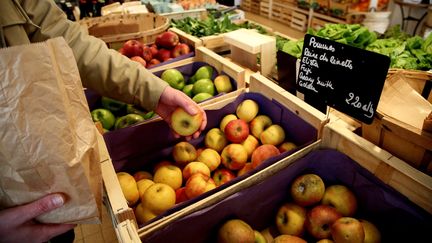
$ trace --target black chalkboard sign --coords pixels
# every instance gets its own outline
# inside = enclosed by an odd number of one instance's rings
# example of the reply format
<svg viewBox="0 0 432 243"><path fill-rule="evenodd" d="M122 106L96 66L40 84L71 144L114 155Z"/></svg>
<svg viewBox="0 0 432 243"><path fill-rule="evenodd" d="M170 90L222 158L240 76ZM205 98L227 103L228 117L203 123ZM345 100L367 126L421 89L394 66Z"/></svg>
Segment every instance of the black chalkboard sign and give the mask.
<svg viewBox="0 0 432 243"><path fill-rule="evenodd" d="M304 43L297 82L297 90L316 100L320 100L327 105L368 124L372 123L378 104L390 63L390 58L384 55L379 54L307 34L304 39Z"/></svg>

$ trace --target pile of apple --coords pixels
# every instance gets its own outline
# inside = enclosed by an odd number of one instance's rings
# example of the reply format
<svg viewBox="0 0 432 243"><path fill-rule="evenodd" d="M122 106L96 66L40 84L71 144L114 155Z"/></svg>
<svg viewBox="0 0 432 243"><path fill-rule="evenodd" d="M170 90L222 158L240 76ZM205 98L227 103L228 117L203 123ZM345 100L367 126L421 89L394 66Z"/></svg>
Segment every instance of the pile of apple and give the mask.
<svg viewBox="0 0 432 243"><path fill-rule="evenodd" d="M120 53L128 57L132 60L136 61L140 63L147 68L165 61L190 53L191 51L190 47L184 43L180 43L178 35L175 32L167 31L157 36L154 43L150 45L144 44L137 40L127 40L119 50Z"/></svg>
<svg viewBox="0 0 432 243"><path fill-rule="evenodd" d="M171 153L172 157L167 160L157 161L151 173L147 171L139 171L132 175L124 172L118 172L118 178L125 197L131 207L136 206L135 215L139 223L145 223L178 203L194 198L254 169L267 159L297 147L294 143L285 140L285 131L281 126L272 122L271 118L263 114L259 114L259 106L257 102L251 99L244 99L236 108L236 112L225 115L219 123L219 127L211 128L204 136L204 145L196 147L188 141L181 141L174 145ZM200 126L203 117L199 114L192 116L178 108L172 115L171 126L177 133L186 136L193 134Z"/></svg>
<svg viewBox="0 0 432 243"><path fill-rule="evenodd" d="M232 91L233 89L229 76L224 74L220 74L213 80L212 80L214 69L209 65L204 65L196 70L192 76L187 80L185 78L183 74L178 69L172 68L164 70L161 75L161 79L167 82L170 86L174 88L182 91L198 103L210 98L217 94L222 93L227 93Z"/></svg>
<svg viewBox="0 0 432 243"><path fill-rule="evenodd" d="M103 128L104 132L115 130L127 127L151 118L157 114L153 111L147 111L141 108L134 105L125 103L108 97L102 96L100 102L100 106L96 107L91 110L91 117L94 122L100 122Z"/></svg>
<svg viewBox="0 0 432 243"><path fill-rule="evenodd" d="M285 203L278 208L274 223L274 227L269 227L261 231L255 231L245 222L240 219L235 219L229 220L222 226L218 230L218 237L223 239L223 242L244 242L245 237L257 240L254 242L293 242L306 243L306 239L313 238L314 242L359 243L377 243L381 241L381 235L379 230L372 222L355 217L357 206L357 199L355 195L347 186L340 184L334 184L326 187L321 177L316 174L308 173L310 174L303 174L295 178L290 187L290 195L292 200Z"/></svg>

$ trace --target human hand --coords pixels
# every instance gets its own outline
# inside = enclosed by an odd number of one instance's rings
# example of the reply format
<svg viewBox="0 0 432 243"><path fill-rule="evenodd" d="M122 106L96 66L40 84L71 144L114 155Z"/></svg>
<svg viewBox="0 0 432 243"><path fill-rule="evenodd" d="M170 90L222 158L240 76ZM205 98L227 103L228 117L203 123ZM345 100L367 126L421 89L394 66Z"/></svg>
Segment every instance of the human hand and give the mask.
<svg viewBox="0 0 432 243"><path fill-rule="evenodd" d="M76 226L72 224L47 224L39 223L34 220L36 217L60 207L64 205L65 201L64 195L56 193L48 195L42 198L27 204L6 209L0 211L0 237L0 242L45 242L58 235L66 232Z"/></svg>
<svg viewBox="0 0 432 243"><path fill-rule="evenodd" d="M190 140L192 137L195 138L199 137L200 133L205 129L207 123L207 119L206 114L202 108L198 105L189 97L184 93L169 86L167 86L160 97L159 102L156 108L155 112L171 126L171 116L174 111L177 107L182 107L185 111L191 115L195 115L199 113L203 113L203 120L200 127L198 131L191 136L186 137L186 140ZM175 136L178 138L181 136L174 132Z"/></svg>

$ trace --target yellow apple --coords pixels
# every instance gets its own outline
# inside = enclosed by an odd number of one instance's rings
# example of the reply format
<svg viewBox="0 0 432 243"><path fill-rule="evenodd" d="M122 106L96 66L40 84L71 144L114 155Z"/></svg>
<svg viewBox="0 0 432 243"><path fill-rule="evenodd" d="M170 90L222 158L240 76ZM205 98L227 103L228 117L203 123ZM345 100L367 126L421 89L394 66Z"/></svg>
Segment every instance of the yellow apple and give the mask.
<svg viewBox="0 0 432 243"><path fill-rule="evenodd" d="M211 172L208 166L202 162L196 161L195 161L188 163L182 170L184 182L188 180L190 176L196 173L201 173L206 175L209 176L211 175Z"/></svg>
<svg viewBox="0 0 432 243"><path fill-rule="evenodd" d="M221 161L221 157L217 151L213 149L209 148L205 148L199 155L197 159L196 160L205 164L209 167L210 171L213 171L220 165Z"/></svg>
<svg viewBox="0 0 432 243"><path fill-rule="evenodd" d="M220 123L220 130L223 131L224 131L225 127L230 121L238 119L238 117L234 114L227 114L229 115L225 115L222 119Z"/></svg>
<svg viewBox="0 0 432 243"><path fill-rule="evenodd" d="M354 194L349 188L344 185L338 184L334 185L328 186L325 190L321 203L325 205L328 205L333 207L344 216L353 216L357 209L357 200Z"/></svg>
<svg viewBox="0 0 432 243"><path fill-rule="evenodd" d="M271 125L272 125L272 121L270 117L266 115L258 115L249 123L250 129L251 134L257 138L258 139L259 139L261 134L265 129Z"/></svg>
<svg viewBox="0 0 432 243"><path fill-rule="evenodd" d="M307 241L297 236L289 235L285 234L281 234L274 239L274 243L307 243Z"/></svg>
<svg viewBox="0 0 432 243"><path fill-rule="evenodd" d="M215 86L218 93L227 93L232 91L233 89L229 76L222 74L220 75L218 75L213 81Z"/></svg>
<svg viewBox="0 0 432 243"><path fill-rule="evenodd" d="M131 206L138 202L140 198L138 189L137 184L134 177L130 174L126 172L117 172L116 174L122 191L125 198L129 206Z"/></svg>
<svg viewBox="0 0 432 243"><path fill-rule="evenodd" d="M224 147L226 146L228 141L227 140L224 133L219 129L221 128L212 128L206 133L205 138L205 144L207 148L211 148L217 151L217 152L221 152Z"/></svg>
<svg viewBox="0 0 432 243"><path fill-rule="evenodd" d="M162 213L168 209L174 206L176 201L176 194L174 189L170 186L166 184L160 183L155 183L148 188L144 193L143 198L143 206L149 210L156 215L158 215Z"/></svg>
<svg viewBox="0 0 432 243"><path fill-rule="evenodd" d="M195 160L197 157L197 152L194 146L190 143L186 141L184 141L177 143L173 148L172 154L174 160L179 166L183 166L190 162Z"/></svg>
<svg viewBox="0 0 432 243"><path fill-rule="evenodd" d="M184 110L183 108L179 107L174 110L174 111L171 116L171 126L176 133L182 136L188 136L192 135L197 131L198 131L200 127L203 120L203 115L202 113L198 113L194 115L191 115Z"/></svg>
<svg viewBox="0 0 432 243"><path fill-rule="evenodd" d="M237 171L237 177L242 175L254 169L253 168L253 167L251 162L247 162L241 169Z"/></svg>
<svg viewBox="0 0 432 243"><path fill-rule="evenodd" d="M255 237L255 241L253 242L258 243L267 243L267 241L265 237L261 234L262 233L256 230L254 230Z"/></svg>
<svg viewBox="0 0 432 243"><path fill-rule="evenodd" d="M143 203L139 203L134 212L135 212L135 216L138 224L143 224L147 222L156 217L157 217L157 214L154 213L147 208L143 206Z"/></svg>
<svg viewBox="0 0 432 243"><path fill-rule="evenodd" d="M289 151L296 148L298 146L293 143L293 142L286 141L282 143L278 146L279 151L282 153L288 151Z"/></svg>
<svg viewBox="0 0 432 243"><path fill-rule="evenodd" d="M236 114L238 118L243 120L248 123L254 118L256 117L259 111L259 106L257 102L253 100L249 99L245 99L247 100L244 100L237 106L236 110Z"/></svg>
<svg viewBox="0 0 432 243"><path fill-rule="evenodd" d="M275 236L279 235L279 233L277 229L275 227L271 226L266 228L260 232L263 237L265 238L267 243L271 243L275 241L274 240Z"/></svg>
<svg viewBox="0 0 432 243"><path fill-rule="evenodd" d="M364 230L361 222L354 218L350 217L342 217L337 220L331 225L331 235L333 240L337 243L363 243L365 238Z"/></svg>
<svg viewBox="0 0 432 243"><path fill-rule="evenodd" d="M254 150L259 146L259 142L254 136L249 134L247 138L241 143L246 150L248 155L248 158L251 158L251 156Z"/></svg>
<svg viewBox="0 0 432 243"><path fill-rule="evenodd" d="M165 166L160 166L155 172L153 181L156 183L162 183L166 184L170 186L175 190L181 187L183 182L182 179L183 177L181 169L177 166L173 165L163 165Z"/></svg>
<svg viewBox="0 0 432 243"><path fill-rule="evenodd" d="M155 183L152 180L148 179L142 179L138 181L137 184L138 189L141 201L143 201L143 195L144 193L148 188L149 187Z"/></svg>
<svg viewBox="0 0 432 243"><path fill-rule="evenodd" d="M233 143L228 145L222 150L221 157L221 162L224 166L226 168L232 170L240 170L246 164L248 157L247 152L243 145Z"/></svg>
<svg viewBox="0 0 432 243"><path fill-rule="evenodd" d="M316 242L317 243L334 243L334 241L330 239L322 239Z"/></svg>
<svg viewBox="0 0 432 243"><path fill-rule="evenodd" d="M263 131L260 135L260 140L262 144L271 144L277 146L282 143L285 139L285 132L283 128L279 125L278 124L275 124L271 125Z"/></svg>
<svg viewBox="0 0 432 243"><path fill-rule="evenodd" d="M298 236L304 235L303 234L305 227L306 214L307 212L305 208L294 203L286 203L280 206L276 214L276 225L281 235L282 234L286 234Z"/></svg>
<svg viewBox="0 0 432 243"><path fill-rule="evenodd" d="M359 219L363 227L365 235L364 242L365 243L380 243L381 241L381 234L378 228L371 222L364 219Z"/></svg>
<svg viewBox="0 0 432 243"><path fill-rule="evenodd" d="M230 219L225 222L218 230L217 241L219 243L233 243L250 242L254 242L255 240L255 235L254 231L251 226L244 221L240 219Z"/></svg>
<svg viewBox="0 0 432 243"><path fill-rule="evenodd" d="M297 176L291 184L290 189L290 193L295 203L299 205L304 207L309 206L316 204L320 202L324 195L325 190L325 186L324 182L320 176L316 174L311 173L308 173Z"/></svg>

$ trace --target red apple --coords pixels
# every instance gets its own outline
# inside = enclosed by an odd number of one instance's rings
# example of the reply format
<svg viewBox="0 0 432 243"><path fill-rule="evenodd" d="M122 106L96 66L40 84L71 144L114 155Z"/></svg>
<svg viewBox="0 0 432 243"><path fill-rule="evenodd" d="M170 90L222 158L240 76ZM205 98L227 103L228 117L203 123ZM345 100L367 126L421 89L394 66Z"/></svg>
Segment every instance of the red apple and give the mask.
<svg viewBox="0 0 432 243"><path fill-rule="evenodd" d="M182 187L175 190L176 196L176 204L180 203L184 201L188 200L188 198L185 192L185 187Z"/></svg>
<svg viewBox="0 0 432 243"><path fill-rule="evenodd" d="M158 52L158 46L157 48L156 44L152 44L150 47L150 49L152 53L153 58L154 57L154 55L155 57Z"/></svg>
<svg viewBox="0 0 432 243"><path fill-rule="evenodd" d="M185 190L186 196L190 199L191 199L200 195L217 187L216 186L216 185L212 178L208 176L201 173L195 173L187 180L185 186Z"/></svg>
<svg viewBox="0 0 432 243"><path fill-rule="evenodd" d="M256 148L252 153L251 158L252 167L255 168L261 164L261 163L269 158L279 155L280 153L279 149L275 146L270 144L264 144L266 145L261 145Z"/></svg>
<svg viewBox="0 0 432 243"><path fill-rule="evenodd" d="M125 55L124 49L122 46L118 51L120 54Z"/></svg>
<svg viewBox="0 0 432 243"><path fill-rule="evenodd" d="M141 56L143 52L143 44L140 42L136 40L129 40L124 43L122 48L123 48L124 55L128 56L129 57L137 56Z"/></svg>
<svg viewBox="0 0 432 243"><path fill-rule="evenodd" d="M212 177L217 186L219 186L235 178L236 176L232 171L225 168L220 168L216 170L215 170Z"/></svg>
<svg viewBox="0 0 432 243"><path fill-rule="evenodd" d="M252 164L251 162L247 162L243 167L244 168L242 168L237 172L237 176L240 176L252 170L253 169Z"/></svg>
<svg viewBox="0 0 432 243"><path fill-rule="evenodd" d="M169 31L167 31L157 36L155 40L155 44L159 47L170 49L174 48L179 42L179 38L177 34L173 32Z"/></svg>
<svg viewBox="0 0 432 243"><path fill-rule="evenodd" d="M134 56L130 58L132 60L137 62L141 64L145 67L146 67L146 61L140 56Z"/></svg>
<svg viewBox="0 0 432 243"><path fill-rule="evenodd" d="M152 50L148 46L144 45L143 48L142 56L146 62L150 62L153 58Z"/></svg>
<svg viewBox="0 0 432 243"><path fill-rule="evenodd" d="M161 63L158 59L154 58L150 60L151 61L147 63L147 66L148 68Z"/></svg>
<svg viewBox="0 0 432 243"><path fill-rule="evenodd" d="M161 48L160 50L159 48L157 55L156 53L156 57L159 61L163 62L171 58L171 52L169 50Z"/></svg>
<svg viewBox="0 0 432 243"><path fill-rule="evenodd" d="M174 58L176 58L176 57L190 53L190 48L187 44L183 43L180 43L176 45L172 50L171 56Z"/></svg>
<svg viewBox="0 0 432 243"><path fill-rule="evenodd" d="M230 121L225 127L224 130L225 135L228 140L229 141L233 143L241 143L248 137L249 133L249 127L247 123L244 120L240 119Z"/></svg>
<svg viewBox="0 0 432 243"><path fill-rule="evenodd" d="M317 240L331 237L331 227L334 222L338 219L342 217L342 215L332 207L325 205L317 205L310 210L307 214L305 225L307 232Z"/></svg>

